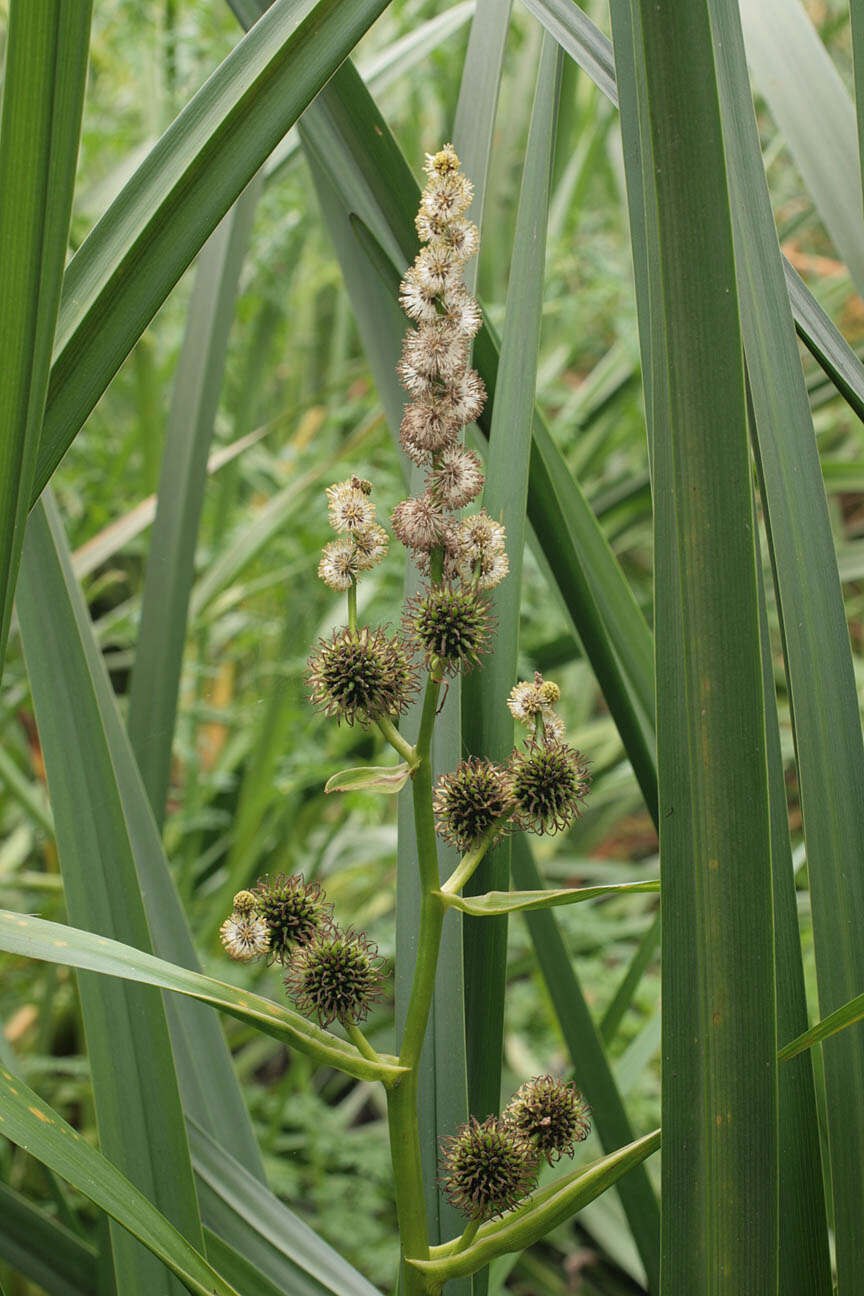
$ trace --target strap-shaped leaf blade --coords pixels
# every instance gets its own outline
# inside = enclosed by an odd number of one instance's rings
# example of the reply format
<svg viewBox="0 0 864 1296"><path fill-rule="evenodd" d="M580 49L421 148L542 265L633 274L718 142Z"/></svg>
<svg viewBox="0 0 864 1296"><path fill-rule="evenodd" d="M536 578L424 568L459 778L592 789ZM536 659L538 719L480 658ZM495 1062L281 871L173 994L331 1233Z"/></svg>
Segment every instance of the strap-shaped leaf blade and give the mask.
<svg viewBox="0 0 864 1296"><path fill-rule="evenodd" d="M54 0L40 5L14 0L9 9L0 140L0 322L0 490L0 673L2 669L41 429L68 237L88 58L91 0Z"/></svg>
<svg viewBox="0 0 864 1296"><path fill-rule="evenodd" d="M176 1275L182 1285L196 1296L240 1296L141 1191L137 1188L103 1155L92 1147L27 1085L0 1066L0 1133L23 1148L77 1188L148 1249L158 1261L156 1273L164 1266Z"/></svg>
<svg viewBox="0 0 864 1296"><path fill-rule="evenodd" d="M115 372L188 265L263 162L390 0L277 0L182 111L76 253L65 275L48 396L33 485L33 497L38 495Z"/></svg>
<svg viewBox="0 0 864 1296"><path fill-rule="evenodd" d="M128 945L90 932L0 909L0 948L28 957L67 965L143 984L156 986L195 998L252 1025L289 1046L306 1053L322 1065L331 1065L363 1080L397 1081L402 1071L392 1057L379 1064L364 1057L353 1045L312 1023L298 1013L261 996L166 961Z"/></svg>

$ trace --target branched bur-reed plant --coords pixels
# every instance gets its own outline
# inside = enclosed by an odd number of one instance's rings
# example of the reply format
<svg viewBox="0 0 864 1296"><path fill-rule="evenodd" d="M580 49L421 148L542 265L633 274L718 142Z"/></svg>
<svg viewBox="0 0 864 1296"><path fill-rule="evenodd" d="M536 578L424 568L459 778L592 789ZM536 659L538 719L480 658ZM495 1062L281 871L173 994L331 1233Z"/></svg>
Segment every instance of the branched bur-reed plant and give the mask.
<svg viewBox="0 0 864 1296"><path fill-rule="evenodd" d="M451 146L428 158L417 227L424 246L402 282L400 302L415 325L407 332L397 373L410 398L401 425L401 443L412 461L426 470L424 492L395 505L392 528L427 580L405 606L402 627L395 631L359 624L357 582L387 554L388 536L377 520L371 482L355 476L327 488L329 520L337 536L324 547L318 570L328 587L347 596L347 625L319 642L310 657L308 679L313 703L336 720L375 727L403 760L391 769L370 771L365 786L412 784L416 840L422 893L418 949L399 1058L377 1053L360 1029L370 1004L382 991L383 964L364 934L340 928L320 888L298 876L262 879L255 890L240 892L220 932L226 952L242 962L262 957L285 967L285 986L297 1007L325 1028L337 1022L363 1059L378 1065L387 1091L392 1159L407 1293L439 1291L448 1277L478 1269L499 1251L521 1249L544 1235L562 1216L543 1207L575 1177L535 1193L541 1164L570 1154L589 1133L588 1107L575 1085L544 1075L523 1084L502 1113L453 1131L441 1148L440 1177L446 1193L467 1219L462 1237L429 1249L417 1122L418 1067L431 1006L443 923L450 902L466 885L495 839L521 829L537 833L566 829L578 817L589 781L582 755L569 745L556 707L560 689L540 676L514 686L507 706L526 731L506 766L472 757L433 784L430 756L433 731L447 679L481 665L495 638L488 592L508 576L505 528L483 510L461 514L482 492L484 478L479 459L462 441L463 428L482 412L484 384L469 363L470 345L481 324L480 309L462 279L463 264L477 252L478 231L465 215L473 193ZM412 745L396 727L422 682L424 693L419 731ZM463 857L449 879L440 885L436 834L455 846Z"/></svg>

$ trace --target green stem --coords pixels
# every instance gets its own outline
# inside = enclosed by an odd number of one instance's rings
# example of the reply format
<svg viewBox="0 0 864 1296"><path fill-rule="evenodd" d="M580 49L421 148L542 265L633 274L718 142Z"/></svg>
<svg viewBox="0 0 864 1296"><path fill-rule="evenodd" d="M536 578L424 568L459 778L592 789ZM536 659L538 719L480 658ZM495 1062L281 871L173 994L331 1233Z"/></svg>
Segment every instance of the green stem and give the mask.
<svg viewBox="0 0 864 1296"><path fill-rule="evenodd" d="M346 1033L351 1041L357 1048L359 1052L369 1060L378 1062L381 1060L378 1054L357 1025L353 1023L348 1023L345 1028Z"/></svg>
<svg viewBox="0 0 864 1296"><path fill-rule="evenodd" d="M471 877L494 841L498 834L502 821L496 821L474 844L469 851L465 854L457 867L440 889L444 894L457 894Z"/></svg>
<svg viewBox="0 0 864 1296"><path fill-rule="evenodd" d="M357 585L356 580L353 580L347 591L348 609L348 626L350 631L356 635L358 630L357 601Z"/></svg>
<svg viewBox="0 0 864 1296"><path fill-rule="evenodd" d="M417 1072L415 1067L397 1086L387 1090L388 1121L398 1224L403 1258L429 1259L428 1235L417 1118ZM423 1296L427 1291L427 1284L422 1274L409 1264L403 1264L400 1296Z"/></svg>
<svg viewBox="0 0 864 1296"><path fill-rule="evenodd" d="M480 1219L474 1219L469 1221L458 1242L457 1252L467 1248L475 1238L480 1226Z"/></svg>
<svg viewBox="0 0 864 1296"><path fill-rule="evenodd" d="M427 684L417 743L413 753L416 764L412 792L420 877L422 893L417 957L401 1046L400 1063L410 1071L388 1094L388 1115L398 1218L403 1258L408 1259L428 1259L429 1248L424 1189L417 1120L418 1070L433 994L445 910L434 894L440 884L432 796L431 742L441 682L430 676ZM402 1296L417 1296L428 1291L427 1278L410 1264L403 1265Z"/></svg>
<svg viewBox="0 0 864 1296"><path fill-rule="evenodd" d="M416 764L418 759L416 750L402 736L388 717L380 715L375 722L377 727L384 738L413 768Z"/></svg>

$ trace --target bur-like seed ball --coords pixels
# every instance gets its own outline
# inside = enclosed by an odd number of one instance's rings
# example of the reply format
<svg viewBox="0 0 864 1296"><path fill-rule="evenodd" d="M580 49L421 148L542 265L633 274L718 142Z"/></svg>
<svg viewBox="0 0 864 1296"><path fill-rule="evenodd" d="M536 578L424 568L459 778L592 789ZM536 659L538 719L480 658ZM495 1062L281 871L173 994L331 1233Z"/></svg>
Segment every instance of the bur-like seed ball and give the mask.
<svg viewBox="0 0 864 1296"><path fill-rule="evenodd" d="M437 832L461 851L465 851L495 824L506 819L512 807L512 795L506 770L488 760L471 757L465 761L454 771L441 777L435 787L433 801Z"/></svg>
<svg viewBox="0 0 864 1296"><path fill-rule="evenodd" d="M397 717L406 709L416 688L416 673L400 636L388 638L383 630L364 627L355 633L348 628L334 632L330 639L320 641L316 652L309 658L307 679L313 703L329 715L352 724L357 720L364 724L378 716Z"/></svg>
<svg viewBox="0 0 864 1296"><path fill-rule="evenodd" d="M448 1199L469 1218L481 1221L487 1220L517 1205L536 1185L540 1161L537 1151L519 1132L496 1117L490 1116L481 1123L473 1117L453 1135L442 1141L441 1177Z"/></svg>
<svg viewBox="0 0 864 1296"><path fill-rule="evenodd" d="M405 627L423 652L427 667L437 658L446 673L453 674L471 669L487 649L491 628L489 601L470 587L443 583L424 587L406 606Z"/></svg>
<svg viewBox="0 0 864 1296"><path fill-rule="evenodd" d="M220 940L226 952L234 961L247 963L267 954L269 950L269 937L266 925L253 911L247 913L235 911L221 924L219 931Z"/></svg>
<svg viewBox="0 0 864 1296"><path fill-rule="evenodd" d="M342 1024L357 1023L365 1018L372 1003L379 997L382 983L381 972L383 961L377 954L377 948L363 933L331 927L318 932L309 943L296 949L291 959L285 981L286 988L300 1010L316 1019L325 1027L335 1019Z"/></svg>
<svg viewBox="0 0 864 1296"><path fill-rule="evenodd" d="M266 875L258 881L254 898L258 914L268 929L270 961L285 963L295 947L308 944L319 931L331 924L333 906L327 903L323 891L317 882L307 883L301 874L291 875L279 874L274 877Z"/></svg>
<svg viewBox="0 0 864 1296"><path fill-rule="evenodd" d="M514 750L509 768L514 800L513 818L519 827L539 834L568 827L581 813L581 802L587 794L590 781L586 764L580 753L565 743L554 741L540 743L531 740L523 750Z"/></svg>
<svg viewBox="0 0 864 1296"><path fill-rule="evenodd" d="M590 1131L590 1108L583 1096L573 1083L560 1081L548 1074L525 1082L513 1097L502 1115L502 1119L532 1143L540 1154L552 1165L563 1153L573 1157L575 1143L585 1141Z"/></svg>

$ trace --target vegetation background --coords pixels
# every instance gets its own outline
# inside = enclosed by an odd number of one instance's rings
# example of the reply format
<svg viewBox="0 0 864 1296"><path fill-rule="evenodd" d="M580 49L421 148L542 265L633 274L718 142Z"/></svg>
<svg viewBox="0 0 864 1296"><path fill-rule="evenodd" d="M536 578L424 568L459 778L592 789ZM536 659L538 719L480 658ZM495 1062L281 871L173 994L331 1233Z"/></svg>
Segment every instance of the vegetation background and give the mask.
<svg viewBox="0 0 864 1296"><path fill-rule="evenodd" d="M324 883L338 913L366 931L392 956L396 859L396 800L360 792L326 798L325 779L349 763L376 761L375 741L363 730L334 727L308 706L303 674L311 643L342 619L342 609L315 576L318 550L328 537L323 486L354 471L374 479L382 513L404 495L400 465L304 156L297 148L272 164L256 207L233 301L220 308L230 321L197 554L164 831L164 843L206 973L225 975L216 932L234 891L266 872L301 872ZM651 511L636 312L618 115L586 74L564 61L549 232L537 398L556 444L589 500L650 624L653 616ZM54 493L121 711L128 707L152 514L192 297L195 272L190 269L135 347L53 477ZM274 1191L384 1292L391 1289L398 1250L383 1106L373 1086L315 1072L307 1060L236 1021L226 1030ZM229 6L178 0L99 0L96 5L71 240L76 248L176 113L240 39ZM549 884L587 885L657 876L657 839L630 765L537 546L529 541L522 594L520 679L539 668L559 682L571 740L591 756L595 782L584 820L564 837L541 840L535 855ZM656 947L658 898L643 895L559 910L559 925L608 1049L634 1128L659 1124L660 991ZM429 0L395 0L356 50L358 67L372 69L406 37L404 53L377 71L376 98L411 168L451 136L472 6ZM67 922L39 744L19 638L13 625L0 702L0 906ZM88 1062L73 972L0 954L0 1062L26 1080L88 1139L95 1140ZM492 324L502 326L520 179L542 32L536 19L517 2L506 43L477 289ZM496 1269L492 1282L527 1296L643 1291L644 1272L615 1195L606 1194L541 1246ZM859 690L864 674L864 443L861 424L801 348L843 580ZM769 110L756 99L765 161L782 249L853 346L864 344L864 308ZM522 920L510 923L504 1093L530 1075L570 1069L558 1022ZM0 1180L75 1228L91 1228L95 1215L86 1201L22 1151L0 1141ZM851 95L853 80L848 8L841 0L810 0L806 7ZM362 586L370 621L395 621L402 596L402 564L392 556ZM778 664L781 729L794 848L803 859L788 707ZM797 893L812 1019L816 1019L808 895ZM43 1289L0 1260L0 1282L8 1296L34 1296ZM232 979L278 998L277 971L232 969ZM393 1036L393 1003L382 1004L369 1029L379 1047ZM623 1002L615 994L639 950L644 973ZM584 6L604 32L611 29L603 4ZM776 662L780 663L776 611L768 600ZM587 1161L600 1150L594 1138L580 1152Z"/></svg>

